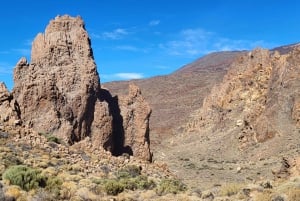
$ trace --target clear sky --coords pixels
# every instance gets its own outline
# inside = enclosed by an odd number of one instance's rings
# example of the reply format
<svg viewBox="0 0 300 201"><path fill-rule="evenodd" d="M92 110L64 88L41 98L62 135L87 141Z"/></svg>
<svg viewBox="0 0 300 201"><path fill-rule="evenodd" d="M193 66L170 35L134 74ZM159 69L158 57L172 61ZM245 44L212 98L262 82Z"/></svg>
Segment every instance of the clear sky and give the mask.
<svg viewBox="0 0 300 201"><path fill-rule="evenodd" d="M271 48L287 44L296 43L300 40L300 1L283 0L143 0L10 0L1 2L0 15L1 36L0 41L0 81L4 81L11 90L13 85L12 78L12 71L19 58L23 56L30 60L31 43L38 32L44 32L46 26L51 19L58 15L68 14L74 16L81 15L85 22L87 30L92 40L92 45L101 80L101 82L134 78L143 78L171 73L182 66L208 53L216 51L251 49L257 47Z"/></svg>

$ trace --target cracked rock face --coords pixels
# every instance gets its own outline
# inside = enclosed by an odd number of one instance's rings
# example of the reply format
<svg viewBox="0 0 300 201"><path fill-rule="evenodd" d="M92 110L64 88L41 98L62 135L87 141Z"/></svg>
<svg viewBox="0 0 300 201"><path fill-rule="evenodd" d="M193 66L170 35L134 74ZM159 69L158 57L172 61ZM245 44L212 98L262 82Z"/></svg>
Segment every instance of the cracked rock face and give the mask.
<svg viewBox="0 0 300 201"><path fill-rule="evenodd" d="M53 133L71 143L78 141L91 134L90 128L92 123L94 105L97 99L96 95L100 88L99 78L90 45L90 41L81 18L72 18L68 16L63 16L51 21L44 34L39 33L33 42L31 57L31 63L28 63L24 57L19 61L14 71L14 80L15 84L13 92L21 107L22 119L32 127L39 132L46 133Z"/></svg>
<svg viewBox="0 0 300 201"><path fill-rule="evenodd" d="M142 98L132 99L130 104L119 107L118 97L112 97L108 91L101 89L99 77L94 59L90 41L88 34L85 29L83 20L79 17L74 18L66 15L57 17L53 20L51 20L44 33L38 34L34 40L32 45L31 60L30 64L25 58L21 58L14 69L14 80L15 84L12 93L20 107L20 116L24 124L38 132L53 134L71 145L88 137L92 140L93 147L97 148L101 147L113 153L122 154L124 151L123 147L127 146L128 139L130 139L130 149L133 150L130 154L150 161L149 134L147 129L149 122L150 108L146 110L147 114L142 116L143 124L138 121L140 113L145 114L144 107L139 107L143 104L146 104ZM129 126L134 127L134 131L118 126L116 122L122 123L122 119L127 120L127 118L136 120ZM129 114L123 111L127 111L126 107L129 107L132 112ZM120 136L122 139L120 144L116 136ZM0 94L0 99L5 96L4 92ZM142 133L137 127L142 126ZM143 148L135 148L143 146Z"/></svg>

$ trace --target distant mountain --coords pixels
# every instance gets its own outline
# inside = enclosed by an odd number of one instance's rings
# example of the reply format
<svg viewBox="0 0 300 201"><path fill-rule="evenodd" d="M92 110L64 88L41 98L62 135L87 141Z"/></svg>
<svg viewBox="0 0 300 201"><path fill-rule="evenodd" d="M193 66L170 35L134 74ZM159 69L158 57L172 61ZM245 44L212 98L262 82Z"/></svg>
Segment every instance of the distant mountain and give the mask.
<svg viewBox="0 0 300 201"><path fill-rule="evenodd" d="M300 43L295 43L291 44L278 47L271 49L271 51L277 51L281 54L286 54L293 50L294 47L295 49L295 47L300 45Z"/></svg>
<svg viewBox="0 0 300 201"><path fill-rule="evenodd" d="M184 66L176 71L175 70L175 74L186 73L194 73L206 71L211 71L209 72L227 70L230 64L231 64L238 54L239 54L243 51L225 51L221 52L218 52L212 53L198 59L191 63Z"/></svg>

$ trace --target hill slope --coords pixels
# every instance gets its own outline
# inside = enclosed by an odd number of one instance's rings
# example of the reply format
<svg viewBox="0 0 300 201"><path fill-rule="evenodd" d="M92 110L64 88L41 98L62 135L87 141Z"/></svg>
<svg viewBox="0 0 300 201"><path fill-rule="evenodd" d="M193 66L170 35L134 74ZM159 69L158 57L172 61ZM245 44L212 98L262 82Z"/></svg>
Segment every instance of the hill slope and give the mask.
<svg viewBox="0 0 300 201"><path fill-rule="evenodd" d="M211 54L204 57L191 64L187 65L170 75L143 80L131 81L140 86L145 97L149 102L153 110L153 114L151 122L152 135L160 144L154 144L155 159L166 161L171 168L175 172L190 185L205 187L221 183L253 181L273 178L272 170L279 170L282 164L282 158L292 158L299 155L299 85L299 50L298 45L288 45L268 51L258 49L251 52L225 52ZM117 94L124 82L117 83L105 83L104 85Z"/></svg>
<svg viewBox="0 0 300 201"><path fill-rule="evenodd" d="M196 186L201 185L206 186L226 182L237 182L254 181L264 179L272 179L276 170L282 165L282 158L294 158L299 156L299 124L300 70L299 66L300 51L299 46L294 46L287 54L281 55L277 52L260 49L253 50L238 57L230 67L222 82L216 85L205 99L202 107L192 113L184 127L184 133L164 142L160 153L157 157L168 162L171 167L183 178L189 183ZM202 180L200 184L196 181ZM189 171L188 176L185 171Z"/></svg>
<svg viewBox="0 0 300 201"><path fill-rule="evenodd" d="M103 83L102 86L109 89L113 95L120 95L127 93L126 89L129 83L134 83L140 87L143 95L150 105L152 109L152 113L150 121L151 138L151 142L154 146L164 138L173 134L173 129L184 122L190 113L201 106L204 98L210 91L213 86L221 81L229 66L233 61L235 57L242 52L225 52L213 53L201 58L190 64L183 67L172 74L164 76L155 77L147 79L118 82Z"/></svg>

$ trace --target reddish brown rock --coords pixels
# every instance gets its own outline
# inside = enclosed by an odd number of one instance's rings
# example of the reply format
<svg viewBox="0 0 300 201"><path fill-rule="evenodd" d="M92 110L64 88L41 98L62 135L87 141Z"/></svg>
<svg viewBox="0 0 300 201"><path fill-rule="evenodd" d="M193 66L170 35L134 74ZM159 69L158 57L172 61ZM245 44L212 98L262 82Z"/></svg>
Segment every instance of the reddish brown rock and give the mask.
<svg viewBox="0 0 300 201"><path fill-rule="evenodd" d="M22 58L18 63L14 71L14 80L15 84L13 92L20 105L23 120L37 131L44 133L52 133L62 138L66 141L73 143L91 135L91 126L94 116L94 107L100 87L99 79L90 44L90 40L84 26L84 22L80 17L74 18L68 16L56 17L46 28L45 34L38 34L34 41L32 46L31 63L27 63L26 59Z"/></svg>
<svg viewBox="0 0 300 201"><path fill-rule="evenodd" d="M121 112L121 115L123 119L124 139L124 144L125 152L132 152L134 156L147 160L151 160L150 146L149 129L149 121L151 110L149 105L141 94L140 89L136 85L130 84L129 87L129 92L127 96L120 97L119 104Z"/></svg>
<svg viewBox="0 0 300 201"><path fill-rule="evenodd" d="M125 103L120 102L122 107L120 111L118 97L112 97L108 91L100 88L100 80L94 60L89 37L85 29L83 20L79 17L61 16L51 20L44 34L38 34L33 43L30 64L25 58L21 58L14 70L14 77L15 85L13 90L13 94L20 105L20 113L24 125L40 133L49 133L54 135L71 144L84 140L87 136L91 140L93 148L103 148L117 155L121 154L126 151L124 146L131 150L130 154L150 161L149 138L149 123L150 109L138 91L131 92L128 100L124 99ZM7 96L6 92L0 93L0 98ZM128 121L128 125L123 126L123 123ZM124 121L121 121L124 114ZM119 135L123 140L119 140Z"/></svg>
<svg viewBox="0 0 300 201"><path fill-rule="evenodd" d="M267 50L258 49L240 56L231 66L222 83L214 87L211 93L204 101L203 106L200 110L196 111L189 122L186 127L186 131L193 131L211 129L212 132L234 133L239 130L239 134L238 138L240 148L242 149L250 145L268 140L278 135L283 135L288 136L290 131L295 130L295 124L292 120L299 122L299 107L298 98L300 93L299 88L300 69L297 67L297 63L300 59L300 51L298 46L292 52L286 55L281 55L277 52L271 52Z"/></svg>
<svg viewBox="0 0 300 201"><path fill-rule="evenodd" d="M0 125L3 124L7 126L15 126L20 124L21 123L20 116L20 110L19 106L17 102L10 93L4 83L0 82Z"/></svg>

